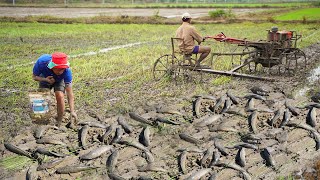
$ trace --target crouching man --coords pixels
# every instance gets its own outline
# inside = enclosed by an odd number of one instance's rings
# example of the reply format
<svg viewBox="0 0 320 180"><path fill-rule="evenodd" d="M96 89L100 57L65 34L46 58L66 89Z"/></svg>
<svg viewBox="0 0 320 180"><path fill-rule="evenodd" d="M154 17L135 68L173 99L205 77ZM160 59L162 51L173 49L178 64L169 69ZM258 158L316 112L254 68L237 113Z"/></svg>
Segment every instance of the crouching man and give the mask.
<svg viewBox="0 0 320 180"><path fill-rule="evenodd" d="M63 118L65 109L64 98L64 93L67 92L67 98L70 109L70 124L71 128L75 124L77 120L77 116L75 112L74 105L74 96L72 88L72 73L67 60L67 55L64 53L56 52L51 55L45 54L39 57L35 64L33 68L33 80L39 81L39 88L45 88L54 89L55 96L57 104L57 120L56 125L60 128Z"/></svg>

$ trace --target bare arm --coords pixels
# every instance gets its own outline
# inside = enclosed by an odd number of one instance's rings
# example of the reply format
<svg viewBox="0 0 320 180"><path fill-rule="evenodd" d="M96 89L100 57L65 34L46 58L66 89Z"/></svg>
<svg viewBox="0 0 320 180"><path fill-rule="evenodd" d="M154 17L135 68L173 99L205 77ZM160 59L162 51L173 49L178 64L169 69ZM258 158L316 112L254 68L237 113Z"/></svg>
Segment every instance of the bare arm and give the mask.
<svg viewBox="0 0 320 180"><path fill-rule="evenodd" d="M45 78L40 76L37 76L33 74L32 78L34 79L32 80L38 81L49 82L47 83L53 84L55 81L56 80L52 77L54 76L49 76Z"/></svg>
<svg viewBox="0 0 320 180"><path fill-rule="evenodd" d="M73 112L75 112L74 107L74 96L72 88L72 85L71 84L67 84L66 86L66 90L68 102L70 109L71 114Z"/></svg>

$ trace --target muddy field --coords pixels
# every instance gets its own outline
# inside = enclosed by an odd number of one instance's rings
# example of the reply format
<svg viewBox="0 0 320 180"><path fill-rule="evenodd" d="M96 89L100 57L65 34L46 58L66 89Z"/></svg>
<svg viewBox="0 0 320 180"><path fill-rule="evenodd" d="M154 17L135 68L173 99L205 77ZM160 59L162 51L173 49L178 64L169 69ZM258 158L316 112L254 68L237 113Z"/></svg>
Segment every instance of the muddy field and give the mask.
<svg viewBox="0 0 320 180"><path fill-rule="evenodd" d="M37 16L49 16L69 18L83 17L106 16L121 16L125 15L130 16L152 16L157 15L168 18L176 18L181 16L184 12L188 12L192 14L195 18L197 17L208 16L208 12L216 9L202 8L193 8L185 9L181 8L173 9L167 9L163 8L159 9L153 9L149 8L145 9L136 9L114 8L39 8L9 7L0 7L0 16L14 17ZM240 15L249 12L257 12L262 11L267 9L259 8L255 9L252 8L248 9L231 9L235 15Z"/></svg>
<svg viewBox="0 0 320 180"><path fill-rule="evenodd" d="M312 106L305 106L313 103L308 94L297 93L305 86L313 87L319 84L308 84L307 79L309 72L320 63L320 43L304 49L308 63L307 69L296 72L294 76L276 76L277 82L256 81L244 79L235 79L230 83L220 86L210 88L207 94L194 94L192 89L188 89L191 95L184 97L179 96L163 99L155 99L144 102L142 97L137 98L142 104L135 105L132 112L120 115L111 113L100 114L91 109L82 109L78 110L79 122L78 126L73 129L67 127L67 117L62 128L56 129L50 127L40 133L40 128L45 127L35 120L32 127L26 127L10 140L10 144L19 147L25 155L36 159L27 163L21 171L9 171L1 170L0 179L23 179L26 175L27 171L40 179L75 179L81 177L85 179L115 179L121 177L125 179L207 179L214 176L218 179L276 179L280 177L316 177L317 170L313 168L314 161L319 155L318 151L320 142L319 127L319 117L314 121L310 121ZM2 161L7 158L17 156L7 150L9 145L0 147ZM80 165L90 169L83 172L69 173L67 167ZM39 153L39 148L43 148L59 154L64 157L55 157ZM259 87L267 92L261 96L253 95L252 87ZM320 113L318 104L313 104L313 116ZM56 140L54 145L40 142L47 138ZM102 146L101 153L86 154ZM34 171L40 165L48 167L44 170ZM51 164L44 163L58 159L62 160ZM172 85L167 91L181 87ZM156 89L146 88L151 93L155 93ZM54 126L53 117L47 123ZM232 101L232 95L238 99ZM278 111L280 116L275 118ZM207 83L205 75L203 81Z"/></svg>

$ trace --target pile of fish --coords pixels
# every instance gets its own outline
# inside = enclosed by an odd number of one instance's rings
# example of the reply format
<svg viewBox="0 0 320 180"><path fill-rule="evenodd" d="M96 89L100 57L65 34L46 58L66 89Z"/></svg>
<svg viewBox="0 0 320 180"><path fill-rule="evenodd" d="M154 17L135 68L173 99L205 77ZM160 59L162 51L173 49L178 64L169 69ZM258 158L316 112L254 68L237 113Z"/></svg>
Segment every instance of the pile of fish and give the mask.
<svg viewBox="0 0 320 180"><path fill-rule="evenodd" d="M34 130L32 140L36 148L28 148L26 143L22 146L7 142L3 145L9 151L33 159L38 165L27 170L27 179L38 179L40 173L50 172L50 176L76 173L84 171L88 173L98 172L111 179L162 179L174 177L178 179L219 179L223 169L231 169L237 171L239 176L244 179L254 179L251 169L254 163L248 163L251 156L260 156L264 165L274 171L277 167L276 153L288 152L288 134L295 129L302 129L310 133L316 144L314 150L317 151L320 147L320 135L317 129L317 110L320 106L318 103L310 103L302 107L293 106L288 98L270 99L270 91L259 87L252 87L249 92L243 96L235 96L232 92L228 91L217 96L207 95L195 96L192 105L192 110L183 112L170 107L159 107L153 113L140 114L136 112L131 112L125 115L120 115L107 122L94 113L89 114L96 121L80 121L75 130L46 125L39 126ZM125 172L119 168L129 164L129 160L121 157L128 157L126 148L134 148L136 153L132 157L144 158L144 162L128 170L124 176L121 172ZM165 157L157 151L163 143L169 145L168 157ZM158 133L163 127L172 129L165 134ZM130 176L130 170L135 171L134 175ZM231 142L229 137L234 137ZM57 137L62 137L58 141Z"/></svg>

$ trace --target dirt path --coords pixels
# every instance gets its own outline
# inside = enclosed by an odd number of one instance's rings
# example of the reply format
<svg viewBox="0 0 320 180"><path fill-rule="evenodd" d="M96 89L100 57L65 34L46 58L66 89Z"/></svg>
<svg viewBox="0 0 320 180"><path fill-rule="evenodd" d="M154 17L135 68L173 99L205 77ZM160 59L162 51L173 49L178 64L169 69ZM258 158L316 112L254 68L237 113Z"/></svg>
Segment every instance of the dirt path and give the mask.
<svg viewBox="0 0 320 180"><path fill-rule="evenodd" d="M125 8L121 9L113 8L36 8L14 7L0 7L0 16L18 17L33 16L44 16L44 15L68 18L85 17L90 17L102 15L107 16L119 16L123 15L134 16L150 16L157 15L169 18L173 18L180 17L184 12L188 12L193 15L194 18L198 17L207 16L209 11L215 10L210 8L195 8L185 9L181 8L173 9L174 8L166 9L154 9L150 8L142 9L135 9ZM261 8L257 9L249 8L251 9L235 9L231 10L237 15L242 14L248 12L253 12L266 10Z"/></svg>

